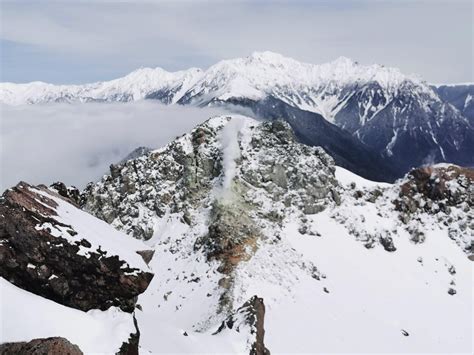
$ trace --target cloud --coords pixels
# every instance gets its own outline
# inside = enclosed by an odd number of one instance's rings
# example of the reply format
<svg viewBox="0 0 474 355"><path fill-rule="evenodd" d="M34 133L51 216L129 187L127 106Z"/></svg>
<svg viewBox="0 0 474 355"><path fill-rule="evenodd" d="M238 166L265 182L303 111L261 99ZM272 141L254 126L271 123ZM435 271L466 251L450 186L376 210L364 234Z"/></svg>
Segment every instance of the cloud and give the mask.
<svg viewBox="0 0 474 355"><path fill-rule="evenodd" d="M220 110L177 106L165 106L149 101L121 103L56 104L13 107L9 106L1 106L0 153L1 170L0 181L0 189L3 190L16 184L21 180L35 184L43 183L48 185L56 180L82 188L88 182L99 178L108 171L109 165L119 161L140 145L155 148L163 146L178 136L191 130L194 126L210 117L224 113Z"/></svg>
<svg viewBox="0 0 474 355"><path fill-rule="evenodd" d="M300 1L149 1L126 2L90 1L63 2L39 1L35 3L9 2L2 4L2 39L7 43L14 43L38 50L20 67L15 63L25 60L16 46L5 45L6 57L15 50L17 60L11 59L3 73L9 81L28 73L31 80L46 80L51 74L48 70L58 57L63 61L54 68L63 74L62 82L90 80L91 76L101 80L124 74L140 66L160 66L170 70L184 69L191 66L206 67L222 59L245 56L256 50L272 50L302 61L322 63L343 55L357 60L363 64L377 63L399 67L405 72L420 74L429 81L469 81L472 76L472 2L468 0L398 1L378 1L374 0ZM89 73L84 73L84 62L89 69ZM76 75L76 67L82 68Z"/></svg>

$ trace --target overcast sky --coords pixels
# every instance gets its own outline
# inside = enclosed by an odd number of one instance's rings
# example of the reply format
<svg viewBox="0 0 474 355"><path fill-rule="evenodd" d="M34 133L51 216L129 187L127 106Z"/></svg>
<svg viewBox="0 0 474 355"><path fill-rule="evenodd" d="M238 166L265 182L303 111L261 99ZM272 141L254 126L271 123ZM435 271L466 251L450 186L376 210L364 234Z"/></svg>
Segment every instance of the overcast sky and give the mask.
<svg viewBox="0 0 474 355"><path fill-rule="evenodd" d="M379 1L373 0L277 1L139 1L129 2L107 1L1 1L1 81L24 82L39 80L56 83L80 83L117 78L141 66L162 67L168 70L184 69L192 66L205 68L222 59L246 56L254 51L271 50L299 60L314 63L326 62L344 55L365 64L377 63L398 67L406 73L417 73L430 82L458 82L473 81L473 6L471 0Z"/></svg>

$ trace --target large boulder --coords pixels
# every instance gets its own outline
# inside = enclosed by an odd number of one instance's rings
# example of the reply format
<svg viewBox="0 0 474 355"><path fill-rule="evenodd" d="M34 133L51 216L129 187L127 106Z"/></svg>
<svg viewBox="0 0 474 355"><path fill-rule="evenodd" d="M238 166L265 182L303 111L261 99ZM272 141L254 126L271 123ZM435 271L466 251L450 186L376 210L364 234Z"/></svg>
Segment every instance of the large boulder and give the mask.
<svg viewBox="0 0 474 355"><path fill-rule="evenodd" d="M19 287L67 306L86 311L93 309L105 310L112 306L118 307L127 312L133 312L137 296L145 290L153 277L142 257L135 252L148 249L142 243L117 231L102 221L80 210L67 198L44 186L34 187L22 182L13 188L6 191L0 200L0 276Z"/></svg>
<svg viewBox="0 0 474 355"><path fill-rule="evenodd" d="M3 355L16 355L20 354L39 355L55 355L59 354L76 355L82 355L83 353L77 345L73 344L66 339L61 337L50 337L52 338L36 339L26 342L16 342L0 344L0 353Z"/></svg>

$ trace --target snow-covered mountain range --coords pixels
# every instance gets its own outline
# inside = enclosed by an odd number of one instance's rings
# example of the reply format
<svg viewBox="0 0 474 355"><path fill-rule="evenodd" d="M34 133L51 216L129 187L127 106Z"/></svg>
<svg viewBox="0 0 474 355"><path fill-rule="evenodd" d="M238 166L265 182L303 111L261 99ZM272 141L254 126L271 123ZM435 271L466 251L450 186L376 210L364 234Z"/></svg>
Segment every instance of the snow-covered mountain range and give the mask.
<svg viewBox="0 0 474 355"><path fill-rule="evenodd" d="M299 143L289 124L280 120L263 122L235 115L211 118L159 150L135 152L132 159L111 165L110 173L81 192L58 183L49 188L22 183L5 192L0 202L0 264L4 328L0 336L1 350L27 349L40 341L43 347L78 345L72 352L131 353L248 353L258 355L272 353L472 353L472 249L474 193L474 170L446 164L416 169L394 184L371 182L335 165L333 160L323 149ZM58 336L53 340L31 340Z"/></svg>
<svg viewBox="0 0 474 355"><path fill-rule="evenodd" d="M83 85L54 85L38 82L24 84L0 83L0 102L13 105L52 102L126 101L148 99L154 99L166 104L186 104L203 106L232 104L258 111L263 118L283 118L288 120L303 141L308 144L323 146L336 160L339 164L361 175L375 179L392 181L396 177L401 177L411 168L427 163L448 162L470 166L474 165L474 133L471 101L473 85L465 87L463 93L448 93L448 88L431 86L416 76L403 74L398 69L375 65L364 66L343 56L332 62L320 65L302 63L272 52L256 52L248 57L222 61L205 70L195 69L171 73L159 68L146 68L137 70L122 78L110 81ZM323 119L353 136L355 149L358 153L339 152L328 144L324 145L317 136L335 136L333 128L319 124L314 127L298 121L298 116L307 116L307 111L313 114L312 121ZM297 110L291 114L297 117L290 120L286 109L281 109L283 104ZM340 146L344 144L339 137L332 137L333 145ZM301 138L298 131L318 131Z"/></svg>

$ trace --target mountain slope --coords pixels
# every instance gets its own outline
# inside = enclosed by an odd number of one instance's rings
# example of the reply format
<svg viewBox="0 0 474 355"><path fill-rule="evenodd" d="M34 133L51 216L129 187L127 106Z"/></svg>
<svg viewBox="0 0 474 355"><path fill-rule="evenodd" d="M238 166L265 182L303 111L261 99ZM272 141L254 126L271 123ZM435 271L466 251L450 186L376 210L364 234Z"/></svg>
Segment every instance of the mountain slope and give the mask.
<svg viewBox="0 0 474 355"><path fill-rule="evenodd" d="M246 353L250 354L358 352L363 353L472 353L472 251L474 170L446 164L413 170L396 184L371 182L335 165L333 159L321 148L299 144L287 121L261 121L236 115L214 117L165 146L111 166L109 175L89 185L82 193L58 183L49 188L22 183L4 193L0 206L2 315L7 316L0 342L27 341L54 336L64 337L85 352L116 353ZM49 287L60 297L51 297Z"/></svg>
<svg viewBox="0 0 474 355"><path fill-rule="evenodd" d="M136 315L140 330L142 347L152 352L250 352L256 342L255 327L244 325L239 333L232 324L240 324L242 307L257 296L265 303L264 346L273 352L470 352L472 332L470 306L472 294L471 265L467 255L471 253L472 217L469 212L474 202L469 194L474 176L471 170L446 165L415 172L395 185L370 182L334 165L333 161L322 149L298 144L288 124L278 121L261 123L239 116L213 118L163 148L111 168L111 174L88 187L83 196L86 210L136 238L144 239L156 252L149 265L157 275L138 301L142 308Z"/></svg>
<svg viewBox="0 0 474 355"><path fill-rule="evenodd" d="M459 110L464 116L470 120L471 125L474 125L474 83L467 83L463 84L448 84L434 85L432 86L433 90L437 93L442 100L451 104Z"/></svg>

